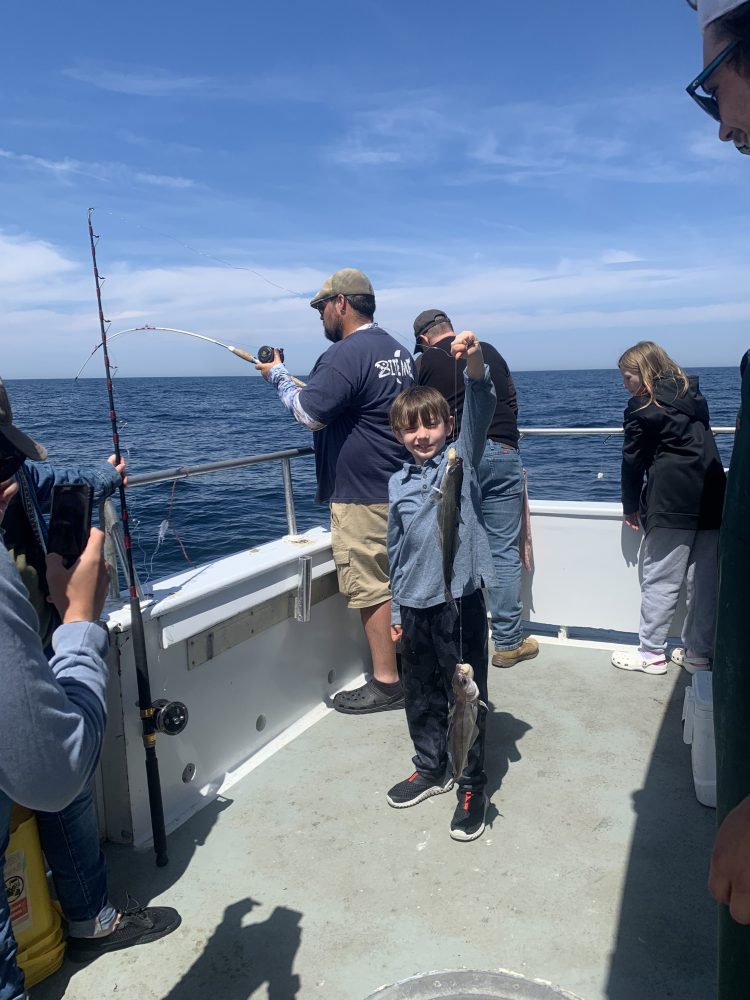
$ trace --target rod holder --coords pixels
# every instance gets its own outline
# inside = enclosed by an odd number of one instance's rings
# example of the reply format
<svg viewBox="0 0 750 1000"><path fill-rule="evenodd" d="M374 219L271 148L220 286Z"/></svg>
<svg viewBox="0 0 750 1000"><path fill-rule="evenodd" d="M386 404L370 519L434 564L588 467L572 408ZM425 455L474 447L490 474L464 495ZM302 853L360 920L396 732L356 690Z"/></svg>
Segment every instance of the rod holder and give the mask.
<svg viewBox="0 0 750 1000"><path fill-rule="evenodd" d="M295 604L295 619L302 623L310 621L312 599L312 555L299 557L298 568L298 583Z"/></svg>

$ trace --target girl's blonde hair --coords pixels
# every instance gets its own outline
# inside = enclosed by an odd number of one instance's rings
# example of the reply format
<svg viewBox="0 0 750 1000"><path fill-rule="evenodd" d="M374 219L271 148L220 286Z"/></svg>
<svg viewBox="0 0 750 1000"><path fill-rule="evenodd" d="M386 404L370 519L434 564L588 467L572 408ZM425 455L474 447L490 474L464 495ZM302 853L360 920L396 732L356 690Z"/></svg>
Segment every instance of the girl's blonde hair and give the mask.
<svg viewBox="0 0 750 1000"><path fill-rule="evenodd" d="M678 396L683 396L687 393L689 385L687 376L677 363L670 357L662 347L652 341L642 341L624 351L618 362L618 367L637 374L642 382L647 398L644 407L652 403L659 406L654 397L654 380L662 378L671 377L675 379L678 385Z"/></svg>

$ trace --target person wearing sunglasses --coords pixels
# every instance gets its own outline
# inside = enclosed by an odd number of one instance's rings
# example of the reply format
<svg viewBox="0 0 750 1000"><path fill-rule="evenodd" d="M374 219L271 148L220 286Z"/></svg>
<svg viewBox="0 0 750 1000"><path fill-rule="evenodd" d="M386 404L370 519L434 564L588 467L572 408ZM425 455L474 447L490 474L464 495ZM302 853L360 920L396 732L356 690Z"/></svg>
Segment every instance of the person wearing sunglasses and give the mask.
<svg viewBox="0 0 750 1000"><path fill-rule="evenodd" d="M750 149L750 3L727 0L689 0L692 6L697 7L700 24L703 31L704 68L687 87L687 92L702 109L720 124L719 135L722 141L732 141L740 152L748 154Z"/></svg>
<svg viewBox="0 0 750 1000"><path fill-rule="evenodd" d="M275 389L281 402L298 423L313 431L317 481L316 502L330 504L332 549L341 593L346 596L348 607L359 611L371 655L372 675L357 689L336 693L331 704L339 713L356 715L404 708L404 698L391 631L391 611L387 551L388 481L409 455L390 430L389 411L396 396L414 382L412 354L373 320L377 303L370 279L360 269L343 268L331 275L309 303L319 314L323 335L332 344L317 360L304 388L294 384L277 351L273 362L256 364L256 368Z"/></svg>
<svg viewBox="0 0 750 1000"><path fill-rule="evenodd" d="M717 759L717 822L719 826L710 864L709 889L719 903L718 999L737 1000L750 992L750 657L747 628L748 610L750 606L750 530L748 526L750 503L750 369L747 352L741 365L742 399L729 471L719 546L719 594L713 680L714 713ZM719 125L719 139L733 142L740 152L750 153L750 3L733 0L687 0L697 11L703 38L704 69L687 88L688 93Z"/></svg>

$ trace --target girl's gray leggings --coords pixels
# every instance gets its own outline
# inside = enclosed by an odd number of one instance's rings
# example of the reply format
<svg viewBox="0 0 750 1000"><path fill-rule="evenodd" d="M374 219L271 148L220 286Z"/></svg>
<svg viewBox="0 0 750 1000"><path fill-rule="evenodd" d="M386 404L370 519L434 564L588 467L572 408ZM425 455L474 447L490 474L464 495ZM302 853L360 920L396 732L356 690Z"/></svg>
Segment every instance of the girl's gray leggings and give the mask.
<svg viewBox="0 0 750 1000"><path fill-rule="evenodd" d="M690 530L656 527L649 530L645 536L641 591L641 611L639 635L641 648L646 651L660 652L665 650L670 626L675 612L682 583L686 580L687 594L687 611L682 632L682 643L698 656L712 656L713 652L717 601L717 568L718 530Z"/></svg>

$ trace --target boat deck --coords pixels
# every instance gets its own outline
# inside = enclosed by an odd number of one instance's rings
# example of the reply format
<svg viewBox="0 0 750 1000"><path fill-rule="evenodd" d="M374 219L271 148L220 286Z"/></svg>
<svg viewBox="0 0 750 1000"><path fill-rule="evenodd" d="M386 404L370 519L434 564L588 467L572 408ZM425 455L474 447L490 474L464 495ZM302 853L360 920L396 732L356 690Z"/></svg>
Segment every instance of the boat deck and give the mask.
<svg viewBox="0 0 750 1000"><path fill-rule="evenodd" d="M126 888L143 903L157 901L178 907L184 921L176 933L158 942L101 958L85 968L66 962L58 973L31 991L32 999L197 1000L201 998L295 1000L363 1000L380 987L432 969L506 970L551 982L587 1000L704 1000L714 992L715 909L705 887L716 814L694 798L689 750L681 740L681 708L688 677L673 667L665 678L612 670L607 650L544 642L539 657L508 670L491 669L486 761L491 801L485 835L471 844L454 843L447 833L456 795L438 796L410 809L393 810L384 801L388 787L410 773L410 745L402 711L358 718L329 713L169 837L170 866L157 870L152 853L109 847L111 892L117 901Z"/></svg>

